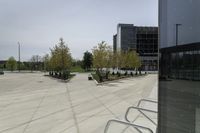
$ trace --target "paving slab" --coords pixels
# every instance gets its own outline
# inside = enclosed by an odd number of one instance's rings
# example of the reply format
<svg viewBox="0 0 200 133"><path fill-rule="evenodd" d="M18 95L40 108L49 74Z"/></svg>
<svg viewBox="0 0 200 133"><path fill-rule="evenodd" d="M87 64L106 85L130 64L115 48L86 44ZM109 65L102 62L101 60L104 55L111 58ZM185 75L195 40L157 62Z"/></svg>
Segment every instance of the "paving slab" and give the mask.
<svg viewBox="0 0 200 133"><path fill-rule="evenodd" d="M88 73L78 74L67 83L61 81L44 75L44 73L6 73L0 76L0 133L103 133L106 124L109 119L115 119L124 120L124 116L126 109L130 106L136 105L141 98L148 98L157 100L157 74L150 74L146 76L129 78L111 82L97 86L94 81L88 81L87 79ZM121 130L128 133L135 129L128 129L124 130L125 126L114 125L112 129L114 133L116 133ZM139 123L148 123L148 121L143 120L142 116L136 121ZM146 107L151 109L154 105L144 105ZM150 116L155 120L158 119L154 116ZM139 115L134 113L135 114L131 117L135 117Z"/></svg>

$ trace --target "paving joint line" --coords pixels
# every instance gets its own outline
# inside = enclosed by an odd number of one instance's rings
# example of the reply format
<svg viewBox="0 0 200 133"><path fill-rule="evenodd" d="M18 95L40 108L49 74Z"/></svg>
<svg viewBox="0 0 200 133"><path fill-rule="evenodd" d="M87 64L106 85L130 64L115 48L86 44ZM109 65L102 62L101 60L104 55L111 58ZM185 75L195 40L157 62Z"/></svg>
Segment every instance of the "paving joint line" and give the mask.
<svg viewBox="0 0 200 133"><path fill-rule="evenodd" d="M32 115L31 119L29 120L32 121L33 118L37 112L45 98L49 90L50 89L46 90L46 91L43 97L37 107ZM32 122L30 122L29 121L23 131L23 133L25 133L26 129L30 126L28 125Z"/></svg>
<svg viewBox="0 0 200 133"><path fill-rule="evenodd" d="M76 114L74 110L74 108L72 102L70 93L68 85L68 82L66 85L66 93L68 97L68 100L70 103L71 110L73 115L74 123L76 127L77 131L77 133L80 133L80 131L78 123L76 116Z"/></svg>

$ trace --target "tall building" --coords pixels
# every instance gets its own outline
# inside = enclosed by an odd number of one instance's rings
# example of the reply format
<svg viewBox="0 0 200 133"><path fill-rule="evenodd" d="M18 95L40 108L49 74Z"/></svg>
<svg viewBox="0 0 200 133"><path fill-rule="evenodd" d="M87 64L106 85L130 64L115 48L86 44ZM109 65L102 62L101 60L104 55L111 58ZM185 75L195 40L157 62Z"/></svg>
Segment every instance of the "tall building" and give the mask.
<svg viewBox="0 0 200 133"><path fill-rule="evenodd" d="M200 133L200 27L199 22L200 24L200 7L199 9L200 1L198 0L160 0L159 10L159 17L160 51L159 84L158 100L159 104L158 109L158 133Z"/></svg>
<svg viewBox="0 0 200 133"><path fill-rule="evenodd" d="M134 50L139 54L142 64L142 70L157 70L158 60L158 28L156 27L147 27L135 26L132 24L118 24L117 29L117 34L113 36L113 49L114 51L118 50L121 51Z"/></svg>

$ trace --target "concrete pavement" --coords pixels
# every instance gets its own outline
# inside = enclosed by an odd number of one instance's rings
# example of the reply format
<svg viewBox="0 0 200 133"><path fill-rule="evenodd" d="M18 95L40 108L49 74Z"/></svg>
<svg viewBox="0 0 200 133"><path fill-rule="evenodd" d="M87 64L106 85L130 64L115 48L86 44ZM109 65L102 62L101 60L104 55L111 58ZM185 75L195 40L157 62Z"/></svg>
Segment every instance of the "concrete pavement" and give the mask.
<svg viewBox="0 0 200 133"><path fill-rule="evenodd" d="M68 83L64 83L59 80L43 76L43 73L25 73L21 74L17 73L7 73L4 75L0 76L0 133L103 133L104 128L108 120L113 118L123 120L126 109L132 105L136 105L139 99L146 98L156 99L157 95L157 74L151 74L147 76L127 79L123 79L118 81L114 81L110 83L98 86L92 81L88 81L87 78L88 74L78 74Z"/></svg>

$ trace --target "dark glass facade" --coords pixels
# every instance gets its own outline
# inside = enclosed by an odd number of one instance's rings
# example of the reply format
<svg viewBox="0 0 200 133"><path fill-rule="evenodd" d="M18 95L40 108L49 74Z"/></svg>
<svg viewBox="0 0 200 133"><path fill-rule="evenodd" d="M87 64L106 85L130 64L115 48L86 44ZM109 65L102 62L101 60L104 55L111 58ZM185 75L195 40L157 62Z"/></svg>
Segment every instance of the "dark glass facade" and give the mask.
<svg viewBox="0 0 200 133"><path fill-rule="evenodd" d="M136 50L136 37L134 25L130 24L120 24L119 23L118 28L120 28L120 39L119 41L120 49L124 51L131 50Z"/></svg>
<svg viewBox="0 0 200 133"><path fill-rule="evenodd" d="M142 65L141 69L143 70L150 71L154 71L158 69L158 28L156 27L143 27L135 26L132 24L118 24L118 31L117 35L114 35L113 38L113 47L114 51L119 50L127 51L128 50L136 50L136 51L139 55L141 59Z"/></svg>
<svg viewBox="0 0 200 133"><path fill-rule="evenodd" d="M113 50L116 51L117 49L117 35L114 35L113 38Z"/></svg>
<svg viewBox="0 0 200 133"><path fill-rule="evenodd" d="M158 101L158 133L200 133L200 28L199 24L200 20L200 7L199 9L200 1L198 0L159 0L159 43L160 41L159 50L159 78Z"/></svg>
<svg viewBox="0 0 200 133"><path fill-rule="evenodd" d="M145 70L154 71L158 69L158 36L158 28L156 27L136 27L136 35L137 47L136 49L140 56L142 61L142 70Z"/></svg>
<svg viewBox="0 0 200 133"><path fill-rule="evenodd" d="M160 73L163 78L181 79L186 80L200 81L200 43L192 43L194 44L190 44L177 46L166 48L161 49L161 58L160 65L162 69L161 69Z"/></svg>
<svg viewBox="0 0 200 133"><path fill-rule="evenodd" d="M199 133L200 131L200 90L200 43L195 43L191 44L177 46L166 48L162 48L160 51L160 57L159 88L159 121L158 132L161 133Z"/></svg>

